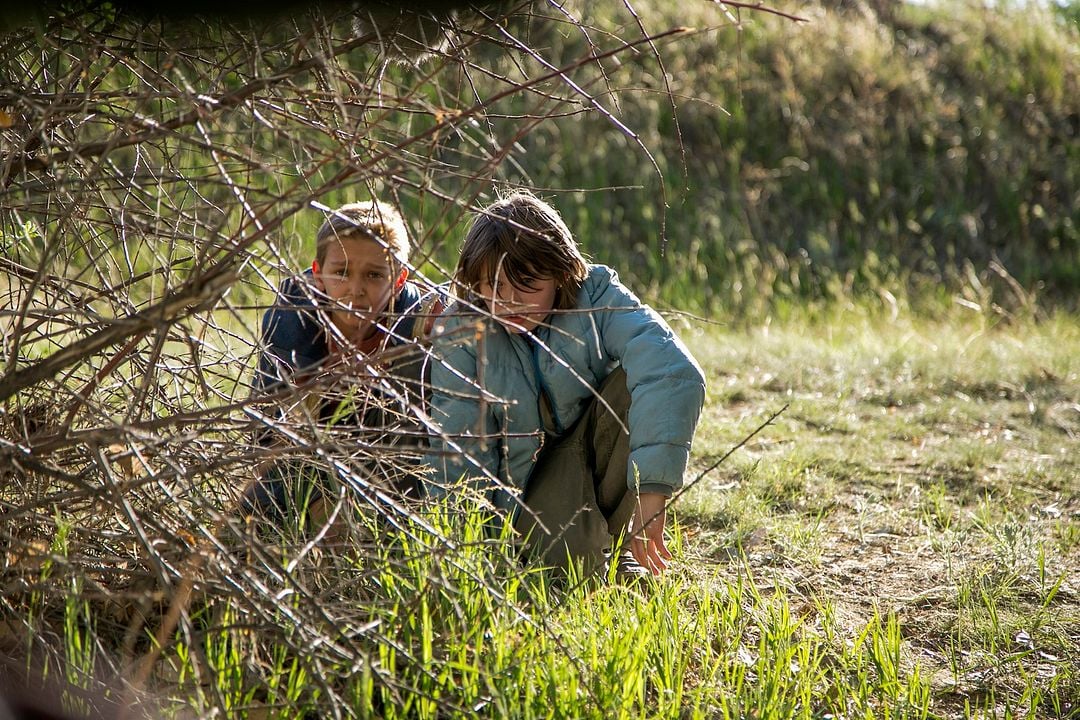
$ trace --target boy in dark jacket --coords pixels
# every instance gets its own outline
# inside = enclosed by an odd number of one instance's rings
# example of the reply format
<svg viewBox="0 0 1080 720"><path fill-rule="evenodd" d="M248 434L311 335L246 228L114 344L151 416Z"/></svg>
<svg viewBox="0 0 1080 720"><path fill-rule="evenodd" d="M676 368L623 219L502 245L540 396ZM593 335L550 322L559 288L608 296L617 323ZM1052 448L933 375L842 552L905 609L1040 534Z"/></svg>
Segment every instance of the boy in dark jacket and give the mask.
<svg viewBox="0 0 1080 720"><path fill-rule="evenodd" d="M254 382L255 393L278 403L271 414L276 420L256 441L265 448L283 444L290 433L289 417L313 420L321 427L349 428L352 437L368 445L393 444L404 437L420 435L411 419L410 405L416 401L423 354L409 349L431 323L420 314L433 315L419 287L408 281L409 236L402 218L392 207L380 202L351 203L332 212L316 234L316 256L310 270L282 282L276 303L262 319L262 349ZM327 503L321 495L329 480L325 471L303 464L270 461L257 469L258 479L243 497L243 511L279 521L307 507L308 519L316 523L326 518ZM390 489L405 497L417 495L415 475L409 472L387 472L382 475L394 475Z"/></svg>

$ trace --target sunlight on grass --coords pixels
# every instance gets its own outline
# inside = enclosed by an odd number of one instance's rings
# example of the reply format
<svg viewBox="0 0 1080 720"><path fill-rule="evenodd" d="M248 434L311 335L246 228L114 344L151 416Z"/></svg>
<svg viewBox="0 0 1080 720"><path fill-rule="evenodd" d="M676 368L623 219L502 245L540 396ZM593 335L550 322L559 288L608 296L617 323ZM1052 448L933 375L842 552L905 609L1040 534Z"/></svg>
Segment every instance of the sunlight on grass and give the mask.
<svg viewBox="0 0 1080 720"><path fill-rule="evenodd" d="M979 329L964 316L934 320L839 315L750 331L712 331L693 340L713 387L695 454L695 467L706 468L780 406L791 404L777 421L676 499L670 525L674 564L664 577L640 589L597 580L562 580L518 562L510 536L496 534L481 513L430 509L414 516L358 517L363 536L336 550L307 547L303 526L284 530L277 545L212 551L203 572L210 589L248 552L244 582L280 599L272 614L219 588L198 598L163 647L146 692L165 718L188 708L233 716L301 718L333 704L357 717L428 718L456 716L637 718L1066 716L1080 687L1080 589L1075 581L1080 549L1076 429L1066 409L1080 390L1080 334L1077 321L1064 316ZM120 607L86 592L88 582L68 560L76 518L58 514L37 572L39 582L63 583L64 595L30 594L18 611L29 633L60 627L65 676L73 687L91 687L94 675L110 665L111 624ZM153 624L125 641L129 651L145 652L152 642Z"/></svg>
<svg viewBox="0 0 1080 720"><path fill-rule="evenodd" d="M705 563L745 561L755 577L769 577L792 598L801 595L831 598L838 616L853 619L882 607L895 608L902 627L912 627L906 657L929 684L935 714L993 718L1004 712L1060 717L1080 690L1080 661L1074 641L1080 631L1080 588L1077 584L1080 474L1080 321L1061 313L1043 319L993 323L959 311L933 319L891 317L861 310L837 310L830 314L767 324L747 332L717 331L694 346L713 383L706 424L696 443L697 463L705 467L776 408L791 404L779 420L685 495L683 520L699 527L687 553Z"/></svg>

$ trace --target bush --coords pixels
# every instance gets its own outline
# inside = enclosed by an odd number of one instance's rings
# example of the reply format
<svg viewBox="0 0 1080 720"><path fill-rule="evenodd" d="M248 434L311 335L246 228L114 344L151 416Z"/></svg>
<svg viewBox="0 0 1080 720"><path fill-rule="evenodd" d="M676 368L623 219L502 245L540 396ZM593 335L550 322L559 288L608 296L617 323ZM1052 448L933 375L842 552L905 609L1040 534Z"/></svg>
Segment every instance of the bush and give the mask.
<svg viewBox="0 0 1080 720"><path fill-rule="evenodd" d="M708 7L637 4L646 28L688 23L702 29L661 48L666 76L648 50L609 65L611 92L599 80L593 88L652 152L651 159L599 112L538 126L520 140L524 150L499 169L503 178L561 191L557 201L593 256L630 270L642 287L676 305L744 313L788 302L961 284L966 261L984 269L994 258L1025 287L1046 287L1046 297L1067 297L1080 278L1080 54L1080 32L1038 6L900 6L883 18L859 5L845 11L809 6L805 25L757 13L740 25L720 24ZM532 39L570 57L587 51L586 36L542 26Z"/></svg>

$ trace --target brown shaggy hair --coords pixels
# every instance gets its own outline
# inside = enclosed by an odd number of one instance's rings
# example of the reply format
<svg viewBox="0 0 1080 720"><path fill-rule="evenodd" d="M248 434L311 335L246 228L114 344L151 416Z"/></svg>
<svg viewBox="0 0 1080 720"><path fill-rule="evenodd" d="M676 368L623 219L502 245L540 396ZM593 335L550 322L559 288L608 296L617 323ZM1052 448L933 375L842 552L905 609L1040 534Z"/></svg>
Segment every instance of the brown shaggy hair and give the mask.
<svg viewBox="0 0 1080 720"><path fill-rule="evenodd" d="M530 289L535 279L554 279L558 288L554 310L568 310L576 306L578 292L588 272L588 265L561 216L552 206L528 192L519 191L497 201L477 215L465 239L454 276L455 283L465 299L475 304L483 303L476 292L479 285L485 282L494 284L497 276L522 289Z"/></svg>

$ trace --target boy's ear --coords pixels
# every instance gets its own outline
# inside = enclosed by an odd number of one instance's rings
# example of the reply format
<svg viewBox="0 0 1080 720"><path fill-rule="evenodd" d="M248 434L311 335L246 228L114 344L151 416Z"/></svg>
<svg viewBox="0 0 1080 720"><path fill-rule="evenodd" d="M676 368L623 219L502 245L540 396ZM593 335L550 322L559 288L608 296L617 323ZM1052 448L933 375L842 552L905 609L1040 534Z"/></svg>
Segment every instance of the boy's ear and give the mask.
<svg viewBox="0 0 1080 720"><path fill-rule="evenodd" d="M395 291L400 291L407 279L409 274L409 271L407 267L403 267L400 272L398 277L395 282Z"/></svg>
<svg viewBox="0 0 1080 720"><path fill-rule="evenodd" d="M320 293L325 293L325 289L320 270L320 265L318 260L313 260L311 268L312 270L314 282L316 287Z"/></svg>

